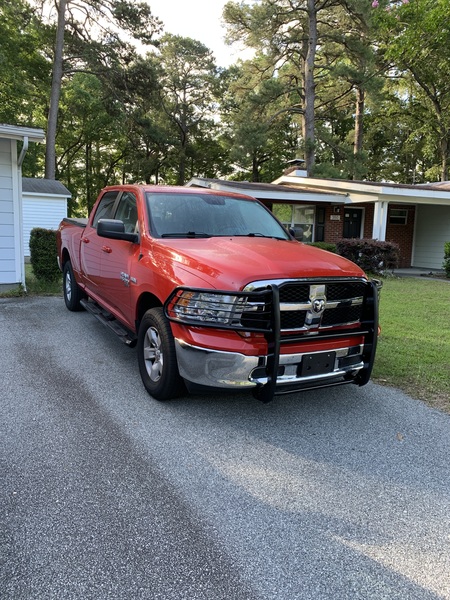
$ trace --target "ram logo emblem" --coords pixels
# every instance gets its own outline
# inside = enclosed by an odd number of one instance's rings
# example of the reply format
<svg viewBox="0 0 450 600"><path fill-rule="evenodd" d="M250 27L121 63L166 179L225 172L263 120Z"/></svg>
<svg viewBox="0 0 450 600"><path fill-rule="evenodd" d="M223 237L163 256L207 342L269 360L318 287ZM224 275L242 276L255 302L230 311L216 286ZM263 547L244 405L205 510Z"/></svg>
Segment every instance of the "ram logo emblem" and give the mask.
<svg viewBox="0 0 450 600"><path fill-rule="evenodd" d="M323 312L325 308L325 300L323 299L315 299L312 304L312 309L314 313L319 314Z"/></svg>

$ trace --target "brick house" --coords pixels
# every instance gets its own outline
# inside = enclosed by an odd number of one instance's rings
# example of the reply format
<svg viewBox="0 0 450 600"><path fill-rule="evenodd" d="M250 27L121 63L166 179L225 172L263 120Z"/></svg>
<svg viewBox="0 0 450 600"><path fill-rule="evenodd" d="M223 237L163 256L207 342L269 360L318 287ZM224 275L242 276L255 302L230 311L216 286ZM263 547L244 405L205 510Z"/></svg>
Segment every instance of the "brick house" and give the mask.
<svg viewBox="0 0 450 600"><path fill-rule="evenodd" d="M284 224L293 228L297 239L307 242L322 241L334 243L343 238L367 238L397 242L400 248L400 268L411 267L430 269L441 269L444 255L444 243L450 240L450 182L421 185L412 185L309 178L305 172L294 166L271 184L265 184L198 178L193 178L187 185L247 194L256 197L269 207Z"/></svg>

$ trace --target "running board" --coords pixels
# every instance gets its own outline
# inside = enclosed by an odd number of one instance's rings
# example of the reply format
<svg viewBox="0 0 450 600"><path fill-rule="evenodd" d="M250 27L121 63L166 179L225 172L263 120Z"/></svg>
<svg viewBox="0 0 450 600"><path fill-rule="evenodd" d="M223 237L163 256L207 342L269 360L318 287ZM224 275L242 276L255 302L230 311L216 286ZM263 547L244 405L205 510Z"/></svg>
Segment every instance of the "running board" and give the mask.
<svg viewBox="0 0 450 600"><path fill-rule="evenodd" d="M110 313L93 301L86 299L81 299L80 304L104 325L111 329L120 339L124 343L130 347L134 347L137 341L137 337L125 327Z"/></svg>

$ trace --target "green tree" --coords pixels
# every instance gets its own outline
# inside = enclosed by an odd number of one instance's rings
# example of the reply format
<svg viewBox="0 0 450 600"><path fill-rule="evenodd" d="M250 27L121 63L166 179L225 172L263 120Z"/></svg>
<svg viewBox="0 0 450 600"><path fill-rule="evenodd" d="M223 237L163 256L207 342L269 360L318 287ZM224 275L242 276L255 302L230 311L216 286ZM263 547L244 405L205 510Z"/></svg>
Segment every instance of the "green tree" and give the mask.
<svg viewBox="0 0 450 600"><path fill-rule="evenodd" d="M415 86L405 86L406 80L398 80L388 78L382 95L376 101L369 104L365 120L365 132L367 159L367 177L371 180L391 181L410 184L426 182L436 159L436 154L428 128L429 115L421 103L416 100L414 92Z"/></svg>
<svg viewBox="0 0 450 600"><path fill-rule="evenodd" d="M253 48L271 62L272 68L280 72L284 71L284 82L286 93L286 100L285 110L301 115L302 137L302 147L308 172L313 173L316 160L316 110L322 78L317 79L317 69L329 69L324 47L331 40L338 42L336 31L341 25L340 12L354 16L363 14L359 9L359 1L331 0L262 0L253 4L228 2L224 10L224 19L228 26L228 38L230 42L242 40L246 46Z"/></svg>
<svg viewBox="0 0 450 600"><path fill-rule="evenodd" d="M381 50L386 58L397 71L395 75L404 79L415 102L420 104L427 115L428 133L433 139L436 153L440 164L440 180L448 180L448 162L450 138L450 28L448 24L449 0L411 0L410 3L380 3L376 11L380 39ZM419 122L416 130L423 130L423 123Z"/></svg>
<svg viewBox="0 0 450 600"><path fill-rule="evenodd" d="M221 105L221 118L226 130L226 136L230 159L237 172L234 176L240 179L248 179L255 182L272 180L281 174L288 160L296 150L299 134L292 117L291 112L285 109L284 100L285 90L280 78L273 76L273 72L265 57L260 55L251 60L232 67L222 75L224 79L224 92Z"/></svg>
<svg viewBox="0 0 450 600"><path fill-rule="evenodd" d="M22 0L0 0L0 21L2 33L0 37L0 74L1 78L0 95L0 122L31 126L43 126L45 101L51 69L51 64L46 58L44 51L47 31L32 7Z"/></svg>
<svg viewBox="0 0 450 600"><path fill-rule="evenodd" d="M363 178L367 171L367 154L364 143L364 120L366 116L368 102L373 104L380 97L384 81L383 76L386 66L378 57L375 48L374 29L371 23L371 7L366 1L354 0L349 6L341 5L335 7L328 15L333 20L328 23L328 30L322 41L316 66L317 76L316 116L319 160L321 164L315 173L319 173L327 170L327 162L323 149L332 159L331 164L341 176L348 178Z"/></svg>
<svg viewBox="0 0 450 600"><path fill-rule="evenodd" d="M130 45L122 40L119 34L122 30L128 33L134 38L146 43L151 43L154 32L160 27L160 22L152 16L149 5L143 2L131 2L127 0L59 0L55 2L56 12L56 32L53 56L52 80L48 112L45 169L47 178L54 179L56 171L56 144L59 104L63 77L74 69L83 68L83 57L77 51L75 54L65 53L67 36L72 39L72 47L83 48L83 54L93 56L92 49L99 50L99 58L110 68L117 59L120 49L129 55ZM92 40L92 30L96 30L97 43ZM45 6L46 0L40 0Z"/></svg>
<svg viewBox="0 0 450 600"><path fill-rule="evenodd" d="M166 34L161 38L159 46L159 58L161 70L160 87L160 102L163 110L174 127L176 132L178 143L175 150L177 163L177 176L176 183L180 185L185 184L187 163L191 152L193 142L203 129L207 128L214 130L216 126L214 116L217 110L216 103L216 95L218 83L218 76L212 53L208 48L201 43L190 38Z"/></svg>
<svg viewBox="0 0 450 600"><path fill-rule="evenodd" d="M166 179L165 170L171 150L177 145L177 133L167 114L163 109L160 99L162 95L160 84L163 74L162 68L158 57L154 54L148 53L146 57L138 57L121 71L117 71L109 82L105 81L105 85L109 85L113 93L112 97L117 110L122 112L122 128L124 148L123 179L159 184L161 178Z"/></svg>
<svg viewBox="0 0 450 600"><path fill-rule="evenodd" d="M59 132L56 149L57 159L57 176L65 181L74 192L69 208L72 214L85 214L90 211L100 189L106 185L116 182L120 176L120 165L123 158L124 150L121 112L111 114L102 81L93 74L77 73L63 87L59 113Z"/></svg>

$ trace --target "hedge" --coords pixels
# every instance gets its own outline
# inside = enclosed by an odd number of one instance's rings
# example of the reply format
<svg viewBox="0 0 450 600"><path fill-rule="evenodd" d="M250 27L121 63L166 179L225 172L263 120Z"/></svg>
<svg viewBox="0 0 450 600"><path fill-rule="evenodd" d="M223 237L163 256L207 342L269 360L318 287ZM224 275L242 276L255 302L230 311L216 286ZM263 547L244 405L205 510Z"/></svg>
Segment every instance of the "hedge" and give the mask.
<svg viewBox="0 0 450 600"><path fill-rule="evenodd" d="M61 274L57 262L57 254L56 231L42 228L35 228L31 230L29 243L30 251L30 262L32 266L35 277L39 280L51 282L57 280Z"/></svg>
<svg viewBox="0 0 450 600"><path fill-rule="evenodd" d="M393 242L386 242L370 239L342 239L336 243L337 253L342 256L354 262L365 271L373 273L378 273L398 267L399 259L399 245Z"/></svg>
<svg viewBox="0 0 450 600"><path fill-rule="evenodd" d="M313 242L308 244L308 245L320 248L321 249L334 253L336 253L336 244L331 243L327 242Z"/></svg>
<svg viewBox="0 0 450 600"><path fill-rule="evenodd" d="M447 277L450 278L450 241L444 244L444 258L443 267L445 271Z"/></svg>

